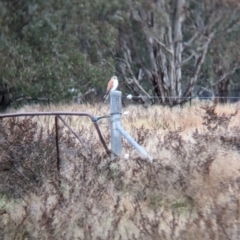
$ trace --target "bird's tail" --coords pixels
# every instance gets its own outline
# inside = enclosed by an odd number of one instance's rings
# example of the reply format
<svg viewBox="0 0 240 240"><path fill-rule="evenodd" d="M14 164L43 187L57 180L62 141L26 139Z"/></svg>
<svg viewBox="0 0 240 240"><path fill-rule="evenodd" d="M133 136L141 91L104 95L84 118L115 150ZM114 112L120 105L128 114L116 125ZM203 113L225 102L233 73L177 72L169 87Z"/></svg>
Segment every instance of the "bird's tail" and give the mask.
<svg viewBox="0 0 240 240"><path fill-rule="evenodd" d="M108 100L109 96L109 92L105 94L103 98L104 99L104 103Z"/></svg>

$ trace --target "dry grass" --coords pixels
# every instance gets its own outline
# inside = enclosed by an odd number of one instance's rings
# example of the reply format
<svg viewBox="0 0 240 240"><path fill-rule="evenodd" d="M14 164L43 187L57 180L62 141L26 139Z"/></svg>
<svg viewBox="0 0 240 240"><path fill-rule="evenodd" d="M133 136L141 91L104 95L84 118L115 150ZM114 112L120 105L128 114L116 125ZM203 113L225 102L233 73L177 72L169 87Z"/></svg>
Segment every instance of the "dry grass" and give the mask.
<svg viewBox="0 0 240 240"><path fill-rule="evenodd" d="M140 106L128 106L122 110L131 112L128 116L123 115L123 127L155 158L152 164L143 158L123 139L123 157L111 161L99 142L92 123L86 118L64 118L83 138L92 153L87 153L81 145L65 127L60 128L60 149L61 169L59 175L56 169L56 157L54 123L53 117L39 117L2 120L0 126L0 183L0 231L3 239L197 239L239 239L240 233L240 117L239 105L216 105L194 103L193 106L170 109L166 107L154 106L146 109ZM96 116L108 115L108 107L104 105L67 105L44 107L36 105L23 107L17 112L40 111L87 111ZM110 143L109 120L105 118L98 123L107 142ZM129 159L124 159L125 153L129 154Z"/></svg>

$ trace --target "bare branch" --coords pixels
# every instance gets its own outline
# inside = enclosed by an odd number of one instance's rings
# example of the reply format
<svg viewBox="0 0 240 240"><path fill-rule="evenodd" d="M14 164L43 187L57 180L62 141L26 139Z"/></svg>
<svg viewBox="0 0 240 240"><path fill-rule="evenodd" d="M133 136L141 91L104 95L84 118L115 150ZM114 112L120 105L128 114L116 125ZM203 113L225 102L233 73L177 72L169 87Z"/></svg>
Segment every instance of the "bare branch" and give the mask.
<svg viewBox="0 0 240 240"><path fill-rule="evenodd" d="M132 78L130 78L131 82L132 80L136 86L150 99L151 99L151 97L142 87L139 83L137 79L135 77L132 69L128 61L125 60L121 58L116 58L119 60L125 63L127 67L130 74L131 74ZM127 80L126 76L125 79Z"/></svg>
<svg viewBox="0 0 240 240"><path fill-rule="evenodd" d="M239 66L235 66L232 70L229 71L224 73L220 79L215 81L214 84L211 85L211 87L218 85L220 83L226 79L226 78L235 73L236 70L240 69L240 64Z"/></svg>
<svg viewBox="0 0 240 240"><path fill-rule="evenodd" d="M173 51L169 49L168 49L166 45L156 38L154 36L154 40L160 45L168 52L172 55L173 55Z"/></svg>
<svg viewBox="0 0 240 240"><path fill-rule="evenodd" d="M181 66L181 67L188 63L194 56L195 56L192 52L191 55L182 61Z"/></svg>
<svg viewBox="0 0 240 240"><path fill-rule="evenodd" d="M192 43L196 40L199 35L199 32L195 32L195 33L192 37L192 38L188 40L188 41L183 43L184 48L185 47L188 47L192 45Z"/></svg>
<svg viewBox="0 0 240 240"><path fill-rule="evenodd" d="M240 11L239 7L238 9L235 9L233 13L232 12L230 19L231 17L231 20L229 24L222 30L224 31L220 31L224 33L225 32L229 33L235 30L234 29L236 26L238 29L239 31L239 28L238 27L240 27L235 25L239 24L240 20L240 13L239 9ZM236 17L236 19L233 18Z"/></svg>
<svg viewBox="0 0 240 240"><path fill-rule="evenodd" d="M184 97L189 97L189 96L193 89L196 82L202 65L205 59L208 49L209 45L215 34L215 31L211 33L208 39L204 45L203 46L203 51L201 55L198 59L197 64L195 68L195 71L192 78L191 79L188 85L187 89L184 94Z"/></svg>

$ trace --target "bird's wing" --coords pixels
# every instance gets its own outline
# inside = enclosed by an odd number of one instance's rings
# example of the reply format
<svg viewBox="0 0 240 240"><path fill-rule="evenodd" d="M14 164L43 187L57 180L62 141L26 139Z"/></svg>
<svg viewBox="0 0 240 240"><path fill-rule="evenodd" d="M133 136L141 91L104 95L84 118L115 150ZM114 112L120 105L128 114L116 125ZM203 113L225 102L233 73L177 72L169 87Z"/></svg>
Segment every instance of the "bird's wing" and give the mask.
<svg viewBox="0 0 240 240"><path fill-rule="evenodd" d="M109 92L113 86L113 80L111 79L108 83L107 88L107 92Z"/></svg>

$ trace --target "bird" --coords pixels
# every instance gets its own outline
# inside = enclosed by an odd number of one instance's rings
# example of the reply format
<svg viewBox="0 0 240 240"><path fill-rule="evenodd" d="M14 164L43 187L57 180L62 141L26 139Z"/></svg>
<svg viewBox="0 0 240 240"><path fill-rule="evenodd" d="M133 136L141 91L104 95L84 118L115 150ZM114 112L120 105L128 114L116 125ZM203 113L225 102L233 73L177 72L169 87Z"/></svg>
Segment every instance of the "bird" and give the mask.
<svg viewBox="0 0 240 240"><path fill-rule="evenodd" d="M109 97L110 91L113 91L117 89L118 85L118 80L117 76L112 76L108 83L105 96L104 97L104 102L106 102Z"/></svg>

